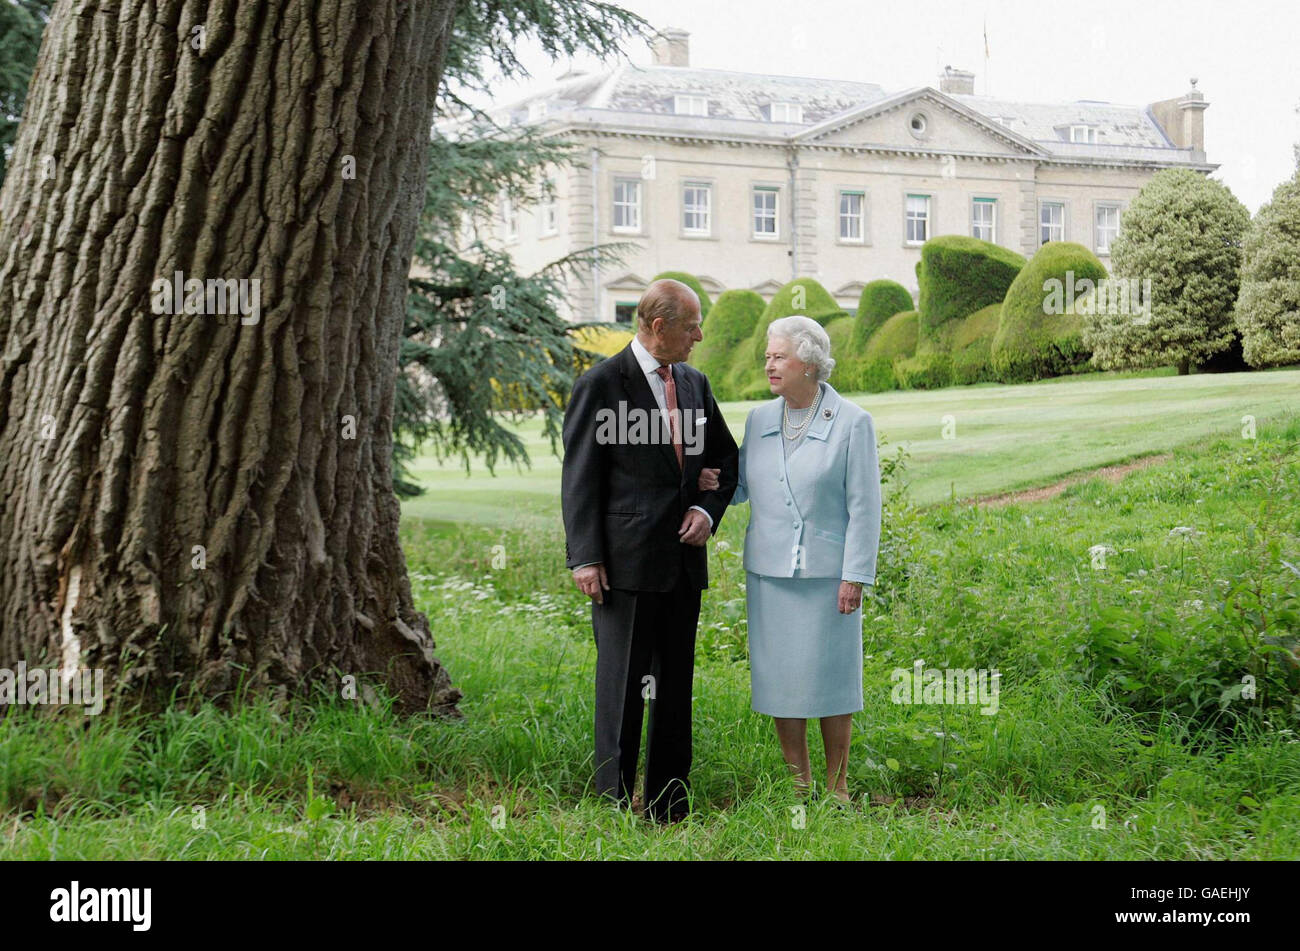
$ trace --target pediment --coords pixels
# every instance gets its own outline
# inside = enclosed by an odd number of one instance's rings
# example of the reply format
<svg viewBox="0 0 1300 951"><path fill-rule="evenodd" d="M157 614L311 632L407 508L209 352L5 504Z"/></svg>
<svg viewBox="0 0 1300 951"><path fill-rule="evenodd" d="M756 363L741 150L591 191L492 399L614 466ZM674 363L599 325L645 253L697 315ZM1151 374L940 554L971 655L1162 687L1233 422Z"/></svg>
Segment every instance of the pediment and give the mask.
<svg viewBox="0 0 1300 951"><path fill-rule="evenodd" d="M648 281L631 272L626 272L620 277L605 283L604 287L608 290L619 291L632 291L643 292L648 286Z"/></svg>
<svg viewBox="0 0 1300 951"><path fill-rule="evenodd" d="M1042 147L929 86L898 94L832 117L802 132L797 138L800 143L822 145L879 146L891 148L972 154L1043 156L1047 153ZM918 114L924 119L924 131L915 134L911 120Z"/></svg>

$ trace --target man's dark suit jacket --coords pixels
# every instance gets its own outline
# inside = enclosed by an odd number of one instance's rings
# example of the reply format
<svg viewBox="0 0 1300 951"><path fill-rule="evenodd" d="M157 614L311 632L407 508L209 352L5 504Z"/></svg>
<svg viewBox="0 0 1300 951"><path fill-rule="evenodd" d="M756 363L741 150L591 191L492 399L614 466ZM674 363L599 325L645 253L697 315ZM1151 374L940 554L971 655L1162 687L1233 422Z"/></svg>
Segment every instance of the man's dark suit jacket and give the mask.
<svg viewBox="0 0 1300 951"><path fill-rule="evenodd" d="M706 417L702 452L684 455L684 465L679 468L672 445L664 440L631 445L596 439L603 408L618 414L621 400L625 411L638 408L656 422L662 419L652 390L630 346L600 362L576 381L563 426L562 510L566 534L566 565L571 569L588 563L603 562L611 589L666 592L674 589L681 564L693 589L708 588L707 548L683 544L678 533L686 511L696 504L709 513L716 533L738 481L738 451L704 374L684 362L672 365L679 409L691 417ZM700 493L697 479L702 467L720 468L719 489Z"/></svg>

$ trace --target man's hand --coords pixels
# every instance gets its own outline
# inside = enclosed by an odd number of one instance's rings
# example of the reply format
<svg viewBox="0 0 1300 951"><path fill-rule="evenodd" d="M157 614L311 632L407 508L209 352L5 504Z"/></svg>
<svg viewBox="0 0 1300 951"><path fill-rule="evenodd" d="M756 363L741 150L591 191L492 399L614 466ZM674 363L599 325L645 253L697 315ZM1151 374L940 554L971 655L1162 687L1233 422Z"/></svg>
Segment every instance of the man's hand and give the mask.
<svg viewBox="0 0 1300 951"><path fill-rule="evenodd" d="M574 582L582 593L593 599L598 604L603 604L603 597L602 590L608 590L609 586L605 569L602 562L577 569L573 572Z"/></svg>
<svg viewBox="0 0 1300 951"><path fill-rule="evenodd" d="M698 489L702 492L717 490L720 484L719 480L720 468L702 468L698 480Z"/></svg>
<svg viewBox="0 0 1300 951"><path fill-rule="evenodd" d="M862 588L860 584L846 581L842 581L838 593L838 609L841 614L851 614L859 608L862 602Z"/></svg>
<svg viewBox="0 0 1300 951"><path fill-rule="evenodd" d="M695 509L687 510L679 531L680 542L698 547L704 547L711 532L711 526L707 517L701 512Z"/></svg>

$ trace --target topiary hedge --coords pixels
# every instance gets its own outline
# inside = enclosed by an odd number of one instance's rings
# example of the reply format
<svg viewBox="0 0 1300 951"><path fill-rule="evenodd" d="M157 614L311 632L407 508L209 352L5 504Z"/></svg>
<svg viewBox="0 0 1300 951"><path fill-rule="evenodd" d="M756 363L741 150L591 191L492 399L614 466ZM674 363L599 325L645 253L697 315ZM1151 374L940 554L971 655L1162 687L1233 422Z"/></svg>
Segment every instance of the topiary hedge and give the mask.
<svg viewBox="0 0 1300 951"><path fill-rule="evenodd" d="M915 309L915 304L909 291L898 282L886 279L877 279L866 284L860 296L850 348L853 353L861 353L867 339L894 314Z"/></svg>
<svg viewBox="0 0 1300 951"><path fill-rule="evenodd" d="M687 272L675 271L667 271L656 275L652 278L652 282L662 279L669 279L676 280L689 286L698 296L700 304L702 322L711 311L712 302L709 296L695 276Z"/></svg>
<svg viewBox="0 0 1300 951"><path fill-rule="evenodd" d="M824 326L830 340L831 356L837 362L828 381L840 392L850 392L847 388L849 382L848 377L851 370L847 360L850 342L854 329L855 320L849 314L832 320Z"/></svg>
<svg viewBox="0 0 1300 951"><path fill-rule="evenodd" d="M748 344L737 347L728 378L731 389L742 394L759 394L759 396L745 395L741 398L760 398L768 392L763 370L763 360L767 344L767 327L777 318L794 315L809 316L824 327L834 319L849 315L818 282L810 278L798 278L782 287L767 305L756 323Z"/></svg>
<svg viewBox="0 0 1300 951"><path fill-rule="evenodd" d="M1022 255L992 243L961 235L944 235L929 240L922 247L918 271L919 289L920 339L930 339L949 321L963 318L991 304L1000 303L1027 261Z"/></svg>
<svg viewBox="0 0 1300 951"><path fill-rule="evenodd" d="M860 353L849 352L841 365L837 365L835 372L838 376L837 389L846 392L878 392L896 388L899 384L895 369L896 362L913 357L916 352L918 317L915 309L894 314L873 333Z"/></svg>
<svg viewBox="0 0 1300 951"><path fill-rule="evenodd" d="M1078 302L1089 293L1090 286L1108 276L1106 269L1091 251L1079 244L1070 242L1050 242L1042 247L1017 277L1005 296L991 350L992 365L997 378L1004 382L1022 382L1069 373L1088 360L1089 354L1082 341L1084 319L1076 313Z"/></svg>
<svg viewBox="0 0 1300 951"><path fill-rule="evenodd" d="M916 310L901 312L890 318L868 341L863 355L869 360L878 359L894 360L913 356L916 351L919 321L919 315Z"/></svg>
<svg viewBox="0 0 1300 951"><path fill-rule="evenodd" d="M952 383L956 385L995 381L997 377L993 369L991 355L992 342L1000 322L1001 304L992 304L954 324L947 351L951 357Z"/></svg>
<svg viewBox="0 0 1300 951"><path fill-rule="evenodd" d="M712 305L708 321L702 327L703 340L693 349L690 362L708 376L716 398L730 400L740 397L729 390L728 372L737 349L748 342L765 307L763 297L751 290L726 290Z"/></svg>
<svg viewBox="0 0 1300 951"><path fill-rule="evenodd" d="M937 351L930 351L895 361L893 367L898 387L905 389L937 389L952 385L953 379L952 359L949 354Z"/></svg>

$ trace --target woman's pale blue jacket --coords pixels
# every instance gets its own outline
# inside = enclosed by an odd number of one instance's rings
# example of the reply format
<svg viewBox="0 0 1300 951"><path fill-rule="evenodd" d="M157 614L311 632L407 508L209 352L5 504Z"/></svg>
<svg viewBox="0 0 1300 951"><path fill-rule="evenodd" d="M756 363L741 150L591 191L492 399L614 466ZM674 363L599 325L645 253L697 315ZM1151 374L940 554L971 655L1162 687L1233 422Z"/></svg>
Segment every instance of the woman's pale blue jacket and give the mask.
<svg viewBox="0 0 1300 951"><path fill-rule="evenodd" d="M822 383L824 397L802 443L786 460L781 432L783 400L779 397L749 412L740 453L739 484L730 504L750 501L751 509L744 550L744 568L765 576L792 577L798 567L800 577L837 577L842 580L874 584L881 525L881 492L875 428L869 412L840 396L828 383Z"/></svg>

